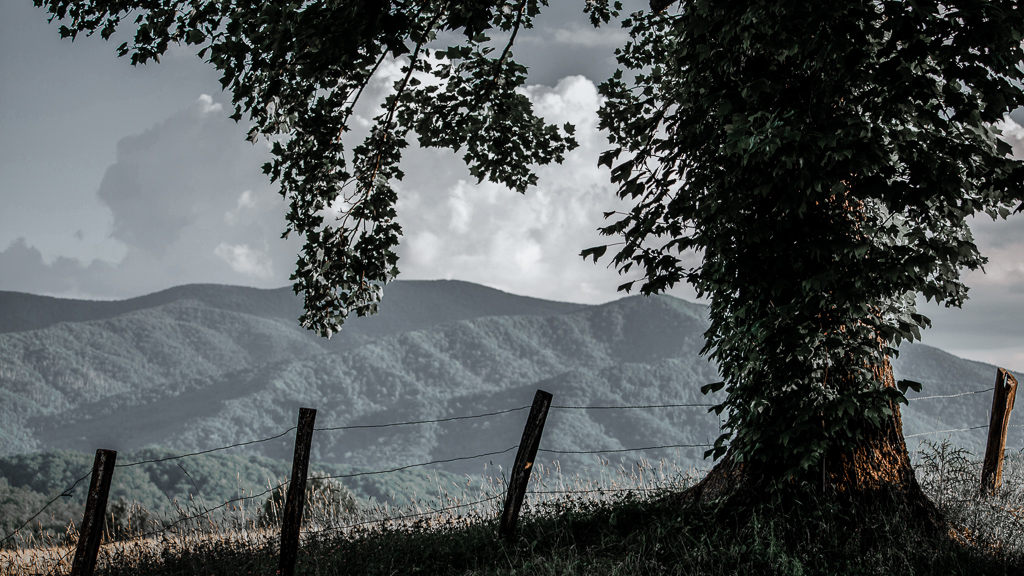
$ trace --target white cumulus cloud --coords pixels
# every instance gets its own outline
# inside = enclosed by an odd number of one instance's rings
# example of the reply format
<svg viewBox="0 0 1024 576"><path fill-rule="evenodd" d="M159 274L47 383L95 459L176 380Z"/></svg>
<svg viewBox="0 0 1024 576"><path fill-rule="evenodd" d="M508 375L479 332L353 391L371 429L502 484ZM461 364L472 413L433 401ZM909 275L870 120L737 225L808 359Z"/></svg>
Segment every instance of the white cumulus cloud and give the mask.
<svg viewBox="0 0 1024 576"><path fill-rule="evenodd" d="M540 184L521 195L490 182L476 183L456 155L442 150L409 150L406 155L406 178L396 186L399 193L398 214L405 234L400 249L402 278L457 278L481 283L507 291L560 300L603 302L620 296L615 288L626 280L606 267L607 259L597 265L580 257L581 249L617 241L599 235L597 228L605 224L601 213L623 208L610 182L608 169L597 165L597 157L608 145L604 136L597 128L600 99L593 81L580 75L562 78L554 87L535 85L524 88L539 115L555 123L573 122L580 147L566 155L565 162L537 168Z"/></svg>
<svg viewBox="0 0 1024 576"><path fill-rule="evenodd" d="M273 277L273 268L271 259L265 251L256 250L245 244L237 245L230 245L226 243L221 243L214 250L214 254L229 264L232 270L244 275L264 279Z"/></svg>

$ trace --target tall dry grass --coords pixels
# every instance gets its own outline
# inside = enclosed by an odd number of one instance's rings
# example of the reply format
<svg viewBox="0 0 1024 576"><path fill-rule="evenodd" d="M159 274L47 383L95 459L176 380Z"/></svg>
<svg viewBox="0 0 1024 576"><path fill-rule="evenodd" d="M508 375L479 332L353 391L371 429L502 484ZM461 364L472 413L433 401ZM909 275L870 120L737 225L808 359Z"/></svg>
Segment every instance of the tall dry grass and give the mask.
<svg viewBox="0 0 1024 576"><path fill-rule="evenodd" d="M493 532L504 501L506 483L505 470L500 467L446 486L436 478L432 494L414 494L403 504L367 502L341 515L329 500L313 498L306 508L300 556L302 574L332 575L352 573L345 562L360 562L358 569L383 574L456 565L453 574L529 574L540 556L546 569L566 574L648 574L682 562L708 573L726 573L754 554L751 566L769 567L772 573L821 573L811 567L834 561L829 547L843 549L849 534L811 535L815 549L804 559L789 546L784 528L770 517L755 518L750 525L724 529L708 519L666 521L664 526L619 528L625 535L615 536L615 518L644 516L643 506L665 492L683 489L701 477L696 469L679 469L674 458L653 462L643 460L627 465L604 461L600 469L569 475L556 466L536 466L522 514L531 536L511 550L494 543ZM176 508L177 524L167 530L168 519L159 520L139 508L128 515L129 523L107 533L99 555L98 573L111 576L149 574L272 575L278 566L278 526L266 526L266 499L241 500L218 518L203 514L211 507L191 499ZM924 443L915 454L915 466L921 485L955 527L966 552L943 548L952 563L970 567L983 553L995 558L1024 558L1024 454L1015 452L1006 457L1003 487L995 497L980 496L980 459L946 442ZM48 541L22 540L15 549L0 551L0 576L67 573L77 535L71 526L65 535ZM615 556L585 555L579 544L593 537L595 521L604 544L648 551L618 563ZM875 569L891 557L912 568L921 556L895 539L866 560ZM447 547L452 559L439 558L439 547ZM860 552L838 560L858 562ZM492 559L496 549L513 557ZM158 535L141 536L158 529Z"/></svg>

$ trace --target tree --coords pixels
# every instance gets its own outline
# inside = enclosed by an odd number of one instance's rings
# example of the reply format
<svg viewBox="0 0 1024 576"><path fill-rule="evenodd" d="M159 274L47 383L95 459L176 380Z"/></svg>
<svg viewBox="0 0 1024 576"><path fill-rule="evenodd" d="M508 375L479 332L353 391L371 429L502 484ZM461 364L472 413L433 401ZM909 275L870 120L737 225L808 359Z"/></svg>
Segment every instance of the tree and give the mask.
<svg viewBox="0 0 1024 576"><path fill-rule="evenodd" d="M632 210L616 215L603 233L622 237L612 261L622 273L642 271L641 293L654 294L687 280L712 301L705 353L718 362L724 378L727 429L711 454L722 459L699 489L713 495L745 486L761 492L821 485L844 492L870 494L880 489L919 494L903 441L898 406L909 383L893 383L889 360L902 340L917 338L930 321L914 310L914 293L957 306L967 297L959 271L984 265L965 220L979 211L1003 218L1024 198L1021 167L998 137L995 123L1024 100L1020 85L1024 19L1015 0L797 2L790 0L652 2L652 12L632 14L625 22L632 39L617 53L622 69L600 87L607 100L599 114L614 148L600 157ZM233 95L234 119L251 118L250 138L271 138L275 158L264 167L290 204L286 230L306 237L292 280L305 298L304 325L328 336L350 315L375 312L382 286L397 275L394 181L407 139L460 151L473 174L522 192L537 180L530 166L557 161L575 145L572 126L552 127L537 117L519 89L526 74L510 52L519 30L532 25L546 1L330 0L33 0L64 23L62 37L98 31L106 39L132 13L135 38L117 49L135 64L156 60L173 42L191 44L223 73L222 83ZM389 57L402 61L402 71L367 137L347 155L343 145L352 109L374 72ZM622 7L607 0L588 0L584 7L595 27L609 23ZM679 255L693 248L703 256L699 267L684 268ZM324 210L333 204L342 210L339 222L325 221ZM597 259L610 248L602 245L582 252ZM489 34L508 37L494 47ZM441 37L453 46L433 48Z"/></svg>
<svg viewBox="0 0 1024 576"><path fill-rule="evenodd" d="M674 16L633 15L630 39L618 61L637 75L627 81L619 73L601 88L608 100L601 117L615 147L601 158L633 208L602 231L626 240L613 259L622 271L643 268L643 293L654 293L685 279L712 299L705 351L719 363L725 382L728 432L712 452L727 459L703 484L713 492L736 489L737 476L752 484L811 483L863 494L893 488L918 493L902 434L898 403L910 382L896 387L889 362L903 339L914 340L930 321L915 311L915 293L959 307L968 292L958 273L984 265L966 221L978 211L1005 218L1024 196L1021 163L1008 157L1010 149L993 126L1024 100L1020 87L1024 25L1017 2L955 1L941 3L868 0L836 3L772 2L716 2L693 0ZM702 251L702 265L683 270L677 254L691 248Z"/></svg>
<svg viewBox="0 0 1024 576"><path fill-rule="evenodd" d="M323 473L314 473L309 476L304 501L305 505L302 520L303 525L308 526L318 522L322 524L343 522L355 516L359 510L359 505L355 496L347 487ZM257 524L262 527L280 527L286 502L286 494L283 486L278 486L264 503L258 515Z"/></svg>

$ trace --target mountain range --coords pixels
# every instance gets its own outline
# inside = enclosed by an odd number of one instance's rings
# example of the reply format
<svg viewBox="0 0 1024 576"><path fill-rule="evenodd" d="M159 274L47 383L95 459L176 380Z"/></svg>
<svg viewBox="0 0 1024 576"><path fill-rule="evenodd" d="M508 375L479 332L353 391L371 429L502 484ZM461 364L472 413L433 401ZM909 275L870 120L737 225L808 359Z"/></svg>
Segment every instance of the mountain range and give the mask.
<svg viewBox="0 0 1024 576"><path fill-rule="evenodd" d="M328 341L300 328L301 300L288 288L269 290L217 285L187 285L125 301L96 302L0 291L0 457L64 450L86 453L105 447L129 453L151 447L180 453L201 451L278 435L295 425L299 406L317 409L312 465L380 470L437 460L454 460L434 467L453 474L480 474L485 463L510 467L515 451L474 459L454 459L504 450L518 443L527 412L519 410L482 418L385 427L380 425L498 412L529 405L538 388L555 395L541 445L541 460L558 460L563 473L588 475L609 461L614 464L671 457L683 468L706 469L702 447L588 454L565 453L713 442L719 433L719 417L698 406L614 410L587 407L714 403L718 398L702 396L699 387L720 379L715 366L699 355L707 325L706 307L667 296L632 296L600 305L584 305L523 297L460 281L398 281L387 287L379 316L351 319L340 333ZM894 366L897 376L925 384L902 411L909 448L913 451L921 440L946 438L975 451L983 450L986 429L939 433L986 425L991 392L934 398L991 388L997 368L920 344L904 345ZM276 439L234 448L229 452L290 462L294 433ZM1020 446L1024 436L1012 427L1008 446Z"/></svg>

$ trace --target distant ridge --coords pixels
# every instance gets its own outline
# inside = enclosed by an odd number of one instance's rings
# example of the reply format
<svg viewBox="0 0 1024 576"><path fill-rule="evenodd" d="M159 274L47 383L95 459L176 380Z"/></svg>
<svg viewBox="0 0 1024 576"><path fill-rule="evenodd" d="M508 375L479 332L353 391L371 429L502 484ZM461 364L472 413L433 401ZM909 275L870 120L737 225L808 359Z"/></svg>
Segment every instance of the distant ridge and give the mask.
<svg viewBox="0 0 1024 576"><path fill-rule="evenodd" d="M22 332L42 329L61 323L106 320L129 313L165 305L184 300L194 300L216 309L282 320L295 324L302 313L302 299L288 287L268 289L212 284L190 284L130 299L110 301L69 299L0 290L0 333ZM441 323L498 315L541 315L560 314L582 309L587 305L550 301L515 295L472 283L453 280L399 280L387 286L381 311L369 323L366 318L353 318L346 326L339 340L349 341L347 331L376 336L432 326Z"/></svg>
<svg viewBox="0 0 1024 576"><path fill-rule="evenodd" d="M130 299L108 301L69 299L0 290L0 333L22 332L42 329L61 323L107 320L118 316L183 300L197 300L214 307L232 311L250 312L256 309L263 309L261 316L298 316L301 312L301 301L287 288L269 290L246 287L209 284L194 284L175 287L158 292Z"/></svg>
<svg viewBox="0 0 1024 576"><path fill-rule="evenodd" d="M583 304L553 301L517 295L469 282L455 280L395 281L386 287L379 313L372 317L351 319L339 335L344 339L346 330L350 327L362 336L377 337L454 322L493 316L539 316L560 315L585 309L591 307ZM301 300L296 296L297 301L301 312Z"/></svg>

